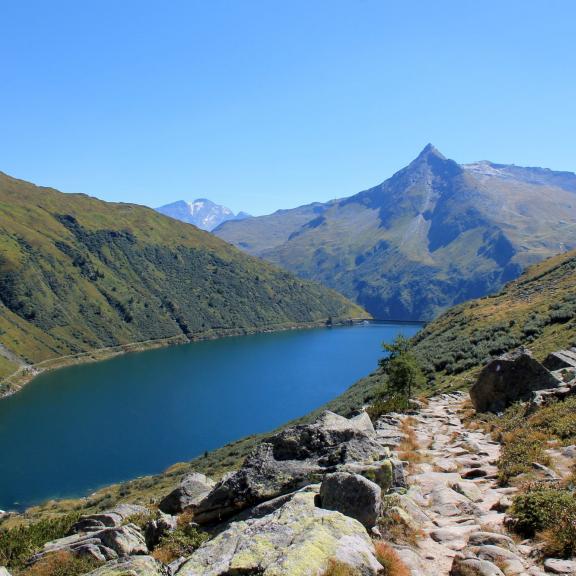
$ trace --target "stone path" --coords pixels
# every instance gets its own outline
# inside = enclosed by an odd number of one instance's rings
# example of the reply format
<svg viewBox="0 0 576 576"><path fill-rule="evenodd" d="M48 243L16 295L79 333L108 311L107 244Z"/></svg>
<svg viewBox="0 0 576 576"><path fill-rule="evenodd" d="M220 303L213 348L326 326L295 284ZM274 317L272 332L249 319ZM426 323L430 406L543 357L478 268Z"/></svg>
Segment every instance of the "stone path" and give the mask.
<svg viewBox="0 0 576 576"><path fill-rule="evenodd" d="M423 533L416 548L400 547L398 551L414 576L467 575L499 576L542 575L543 568L537 567L531 555L533 548L525 544L516 544L507 534L504 524L505 510L515 489L499 487L496 479L497 471L496 464L501 447L483 432L467 430L458 415L466 396L459 394L450 394L433 398L428 405L410 420L421 448L417 451L422 461L411 465L411 473L408 478L408 499L420 510L415 513ZM382 441L394 450L398 442L398 422L394 425L389 416L377 422L377 432Z"/></svg>

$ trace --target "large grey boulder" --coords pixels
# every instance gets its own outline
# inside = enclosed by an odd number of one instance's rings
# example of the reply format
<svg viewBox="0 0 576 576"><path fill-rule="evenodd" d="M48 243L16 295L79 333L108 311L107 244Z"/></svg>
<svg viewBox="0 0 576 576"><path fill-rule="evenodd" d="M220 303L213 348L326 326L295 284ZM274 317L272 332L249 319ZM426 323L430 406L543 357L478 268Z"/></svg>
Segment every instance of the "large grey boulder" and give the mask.
<svg viewBox="0 0 576 576"><path fill-rule="evenodd" d="M201 524L218 522L243 510L321 480L324 474L336 471L339 466L354 462L369 463L378 458L382 449L376 440L375 431L369 429L364 418L348 419L330 412L326 411L312 424L295 426L284 430L255 447L244 463L241 469L222 479L206 497L195 507L194 520Z"/></svg>
<svg viewBox="0 0 576 576"><path fill-rule="evenodd" d="M348 566L351 573L367 576L375 576L382 568L376 559L373 544L364 527L357 521L337 512L325 510L314 506L318 487L308 487L296 494L275 512L261 518L235 522L213 539L200 547L176 572L176 576L220 576L236 574L257 574L264 576L320 575L326 571L331 560L336 560Z"/></svg>
<svg viewBox="0 0 576 576"><path fill-rule="evenodd" d="M159 509L163 512L174 515L179 513L188 508L192 508L196 507L215 485L214 481L203 474L199 473L191 473L184 477L179 486L164 498L159 504Z"/></svg>
<svg viewBox="0 0 576 576"><path fill-rule="evenodd" d="M561 381L552 374L525 349L521 349L512 353L504 355L488 364L481 372L477 380L470 389L470 396L475 409L479 412L501 412L516 401L529 401L535 391L555 388L561 385Z"/></svg>
<svg viewBox="0 0 576 576"><path fill-rule="evenodd" d="M150 556L135 556L133 557L119 559L108 563L91 572L87 576L170 576L170 572L167 568Z"/></svg>
<svg viewBox="0 0 576 576"><path fill-rule="evenodd" d="M337 472L325 476L322 482L320 492L320 506L327 510L333 510L360 521L368 530L376 525L382 504L381 489L377 484L359 475L342 472Z"/></svg>

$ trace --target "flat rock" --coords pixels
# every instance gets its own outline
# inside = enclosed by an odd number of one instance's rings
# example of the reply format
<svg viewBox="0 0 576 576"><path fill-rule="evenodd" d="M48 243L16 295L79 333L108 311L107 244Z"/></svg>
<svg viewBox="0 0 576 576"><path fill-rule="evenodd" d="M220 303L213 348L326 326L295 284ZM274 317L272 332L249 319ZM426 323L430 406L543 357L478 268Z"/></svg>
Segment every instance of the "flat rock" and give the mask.
<svg viewBox="0 0 576 576"><path fill-rule="evenodd" d="M91 572L87 576L170 576L170 572L167 568L150 556L133 556L133 557L116 560L108 563Z"/></svg>
<svg viewBox="0 0 576 576"><path fill-rule="evenodd" d="M480 531L471 535L469 539L469 546L482 546L491 545L498 546L506 549L513 553L518 554L517 548L512 538L503 534L492 532Z"/></svg>
<svg viewBox="0 0 576 576"><path fill-rule="evenodd" d="M315 506L315 493L303 491L296 494L276 511L262 518L232 523L227 529L195 551L185 563L176 571L177 576L221 576L233 574L258 574L264 576L285 576L322 574L326 571L331 560L337 560L349 567L350 571L368 576L376 575L381 568L375 557L373 544L364 526L359 522L338 512L321 509Z"/></svg>
<svg viewBox="0 0 576 576"><path fill-rule="evenodd" d="M482 500L483 496L481 491L478 486L474 483L469 481L463 480L452 485L453 490L465 496L470 500L474 502L478 502Z"/></svg>
<svg viewBox="0 0 576 576"><path fill-rule="evenodd" d="M576 560L566 560L549 558L544 561L544 566L546 571L551 573L558 574L565 574L572 575L576 574Z"/></svg>

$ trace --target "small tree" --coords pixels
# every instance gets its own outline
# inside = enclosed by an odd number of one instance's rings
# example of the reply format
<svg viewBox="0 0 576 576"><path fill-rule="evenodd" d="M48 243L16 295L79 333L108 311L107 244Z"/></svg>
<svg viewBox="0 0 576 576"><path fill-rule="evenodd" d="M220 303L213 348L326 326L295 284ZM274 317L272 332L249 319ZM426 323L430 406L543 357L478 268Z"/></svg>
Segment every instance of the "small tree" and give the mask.
<svg viewBox="0 0 576 576"><path fill-rule="evenodd" d="M411 397L414 388L425 383L425 378L416 358L411 351L410 340L400 334L391 344L384 343L382 348L390 354L380 361L380 365L384 370L388 376L388 384L389 388L409 398Z"/></svg>

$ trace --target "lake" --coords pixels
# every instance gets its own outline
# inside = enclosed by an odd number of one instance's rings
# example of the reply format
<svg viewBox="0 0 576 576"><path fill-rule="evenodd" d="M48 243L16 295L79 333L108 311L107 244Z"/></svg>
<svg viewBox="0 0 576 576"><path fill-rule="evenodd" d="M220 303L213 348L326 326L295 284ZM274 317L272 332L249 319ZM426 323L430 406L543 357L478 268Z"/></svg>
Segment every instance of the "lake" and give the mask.
<svg viewBox="0 0 576 576"><path fill-rule="evenodd" d="M128 354L101 362L68 367L40 375L17 394L0 401L0 509L19 509L52 498L84 495L103 485L161 471L176 462L185 461L247 435L271 430L289 420L303 415L335 397L375 368L382 354L381 343L392 341L397 334L414 335L421 326L417 324L371 323L367 325L301 330L227 338Z"/></svg>

